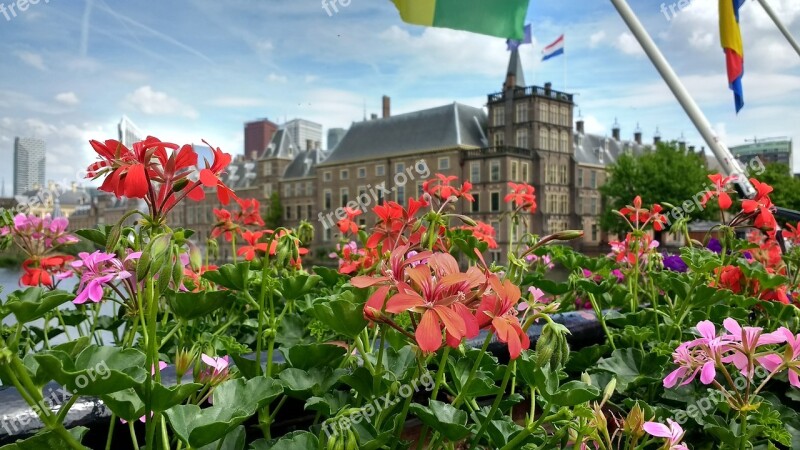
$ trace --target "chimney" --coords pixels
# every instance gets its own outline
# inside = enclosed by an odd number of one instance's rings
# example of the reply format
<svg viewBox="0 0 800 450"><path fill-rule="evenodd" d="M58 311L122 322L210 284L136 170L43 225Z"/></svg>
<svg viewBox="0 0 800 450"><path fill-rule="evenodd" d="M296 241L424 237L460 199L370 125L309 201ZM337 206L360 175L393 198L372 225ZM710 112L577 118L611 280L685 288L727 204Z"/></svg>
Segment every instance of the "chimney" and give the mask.
<svg viewBox="0 0 800 450"><path fill-rule="evenodd" d="M636 129L634 133L634 140L637 144L642 145L642 133L638 123Z"/></svg>
<svg viewBox="0 0 800 450"><path fill-rule="evenodd" d="M615 122L612 128L612 136L615 141L619 142L621 139L621 129L619 124L616 118L615 117Z"/></svg>
<svg viewBox="0 0 800 450"><path fill-rule="evenodd" d="M581 118L579 118L576 122L576 131L580 134L584 134L584 120Z"/></svg>
<svg viewBox="0 0 800 450"><path fill-rule="evenodd" d="M382 99L383 111L383 118L385 119L390 117L391 115L391 98L388 96L384 95Z"/></svg>
<svg viewBox="0 0 800 450"><path fill-rule="evenodd" d="M655 146L656 146L661 143L662 140L660 132L658 126L654 135L654 139L653 141Z"/></svg>
<svg viewBox="0 0 800 450"><path fill-rule="evenodd" d="M552 91L552 84L551 82L547 82L544 86L545 96L550 96Z"/></svg>
<svg viewBox="0 0 800 450"><path fill-rule="evenodd" d="M688 147L689 152L694 153L696 148L694 145Z"/></svg>
<svg viewBox="0 0 800 450"><path fill-rule="evenodd" d="M378 118L377 114L373 113L371 115L371 120L377 120Z"/></svg>
<svg viewBox="0 0 800 450"><path fill-rule="evenodd" d="M74 182L74 180L71 184L71 190L73 193L77 192L77 186L78 186L77 182Z"/></svg>
<svg viewBox="0 0 800 450"><path fill-rule="evenodd" d="M250 155L250 159L254 161L258 159L258 151L251 151Z"/></svg>
<svg viewBox="0 0 800 450"><path fill-rule="evenodd" d="M685 151L687 147L687 145L686 140L682 132L681 136L678 141L679 148L681 151Z"/></svg>

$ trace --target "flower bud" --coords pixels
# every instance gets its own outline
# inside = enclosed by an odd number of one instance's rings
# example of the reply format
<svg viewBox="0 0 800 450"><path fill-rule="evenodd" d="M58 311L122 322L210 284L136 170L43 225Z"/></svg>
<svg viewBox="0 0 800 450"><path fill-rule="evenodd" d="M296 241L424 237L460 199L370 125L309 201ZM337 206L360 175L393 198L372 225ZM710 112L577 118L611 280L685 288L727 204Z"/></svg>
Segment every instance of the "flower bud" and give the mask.
<svg viewBox="0 0 800 450"><path fill-rule="evenodd" d="M581 381L586 384L590 385L592 384L590 375L588 373L584 372L581 375Z"/></svg>
<svg viewBox="0 0 800 450"><path fill-rule="evenodd" d="M600 405L604 404L610 399L614 392L617 384L617 382L616 378L611 378L613 379L609 382L605 388L603 398Z"/></svg>
<svg viewBox="0 0 800 450"><path fill-rule="evenodd" d="M181 349L177 351L175 359L175 366L176 372L178 379L182 378L188 372L193 369L194 361L196 356L193 350Z"/></svg>
<svg viewBox="0 0 800 450"><path fill-rule="evenodd" d="M641 438L645 434L643 427L645 420L643 410L640 408L638 403L636 403L624 421L624 432L635 439Z"/></svg>
<svg viewBox="0 0 800 450"><path fill-rule="evenodd" d="M566 230L554 234L553 236L555 240L566 241L582 238L584 235L584 231L578 230Z"/></svg>
<svg viewBox="0 0 800 450"><path fill-rule="evenodd" d="M540 366L544 366L549 363L551 370L556 371L562 368L567 362L569 355L569 349L566 336L570 332L564 325L548 322L543 328L536 346L537 362Z"/></svg>

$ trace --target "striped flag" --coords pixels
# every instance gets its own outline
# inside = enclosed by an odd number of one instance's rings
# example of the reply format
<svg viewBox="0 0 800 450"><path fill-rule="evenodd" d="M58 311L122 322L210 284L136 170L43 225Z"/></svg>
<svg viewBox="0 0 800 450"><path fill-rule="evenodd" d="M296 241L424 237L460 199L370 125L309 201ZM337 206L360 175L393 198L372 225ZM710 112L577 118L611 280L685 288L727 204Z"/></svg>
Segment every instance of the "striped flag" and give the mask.
<svg viewBox="0 0 800 450"><path fill-rule="evenodd" d="M543 49L542 54L542 62L560 55L564 54L565 48L565 40L564 35L562 35L552 43Z"/></svg>
<svg viewBox="0 0 800 450"><path fill-rule="evenodd" d="M403 21L409 23L419 25L460 30L510 39L521 40L525 39L524 28L524 23L528 8L529 0L392 0L399 12Z"/></svg>
<svg viewBox="0 0 800 450"><path fill-rule="evenodd" d="M720 24L720 28L721 44L725 52L727 72L729 85L734 94L736 112L738 113L744 106L744 101L742 81L744 70L744 63L743 46L741 32L739 25L739 11L745 0L719 0Z"/></svg>

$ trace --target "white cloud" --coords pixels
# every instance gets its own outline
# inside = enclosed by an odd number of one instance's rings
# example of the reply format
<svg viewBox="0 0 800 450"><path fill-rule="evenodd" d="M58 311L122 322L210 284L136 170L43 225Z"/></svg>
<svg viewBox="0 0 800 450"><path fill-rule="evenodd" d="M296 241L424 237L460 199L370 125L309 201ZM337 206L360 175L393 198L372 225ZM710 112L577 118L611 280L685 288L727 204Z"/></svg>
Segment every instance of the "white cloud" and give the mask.
<svg viewBox="0 0 800 450"><path fill-rule="evenodd" d="M249 97L220 97L212 100L208 103L212 106L224 108L242 108L264 106L265 102L261 99Z"/></svg>
<svg viewBox="0 0 800 450"><path fill-rule="evenodd" d="M79 105L80 101L77 95L73 92L66 92L56 95L55 100L60 103L68 106L72 106Z"/></svg>
<svg viewBox="0 0 800 450"><path fill-rule="evenodd" d="M128 106L148 115L159 115L180 116L195 119L199 116L197 111L165 93L153 90L151 86L147 85L141 87L126 97L125 102Z"/></svg>
<svg viewBox="0 0 800 450"><path fill-rule="evenodd" d="M644 53L640 45L633 35L628 32L623 32L617 39L615 44L618 49L625 54L635 56L643 56Z"/></svg>
<svg viewBox="0 0 800 450"><path fill-rule="evenodd" d="M608 132L606 127L598 118L593 115L588 115L583 118L584 122L585 132L591 134L603 135Z"/></svg>
<svg viewBox="0 0 800 450"><path fill-rule="evenodd" d="M319 78L318 76L312 75L307 75L305 78L305 82L308 83L312 83L318 80Z"/></svg>
<svg viewBox="0 0 800 450"><path fill-rule="evenodd" d="M259 40L261 41L257 41L253 44L256 50L261 53L266 53L271 52L274 48L274 44L269 40Z"/></svg>
<svg viewBox="0 0 800 450"><path fill-rule="evenodd" d="M606 32L602 30L591 35L589 40L590 42L590 48L595 48L606 39Z"/></svg>
<svg viewBox="0 0 800 450"><path fill-rule="evenodd" d="M267 82L268 81L272 83L285 83L289 80L286 76L275 74L277 73L270 73L267 78Z"/></svg>
<svg viewBox="0 0 800 450"><path fill-rule="evenodd" d="M25 51L19 51L14 54L22 61L22 62L41 71L46 71L47 68L41 55L36 53Z"/></svg>
<svg viewBox="0 0 800 450"><path fill-rule="evenodd" d="M702 50L706 50L712 48L714 41L714 36L709 32L704 32L699 30L695 30L691 35L689 39L689 42L692 47Z"/></svg>

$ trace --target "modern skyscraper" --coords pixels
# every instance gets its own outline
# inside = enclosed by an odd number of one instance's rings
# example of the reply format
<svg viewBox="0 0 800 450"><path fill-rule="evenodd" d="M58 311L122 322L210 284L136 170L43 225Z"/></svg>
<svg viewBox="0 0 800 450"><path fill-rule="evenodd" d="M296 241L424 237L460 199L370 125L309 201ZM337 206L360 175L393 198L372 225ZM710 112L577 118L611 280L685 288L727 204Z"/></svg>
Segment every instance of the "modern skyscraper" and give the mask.
<svg viewBox="0 0 800 450"><path fill-rule="evenodd" d="M327 149L330 150L334 150L339 143L347 132L347 130L340 128L332 128L328 130L328 134Z"/></svg>
<svg viewBox="0 0 800 450"><path fill-rule="evenodd" d="M21 195L38 187L43 187L45 183L45 177L46 145L44 140L33 138L26 138L16 137L14 147L14 195Z"/></svg>
<svg viewBox="0 0 800 450"><path fill-rule="evenodd" d="M123 116L118 126L118 140L124 145L130 149L134 143L142 140L146 137L143 132L126 116Z"/></svg>
<svg viewBox="0 0 800 450"><path fill-rule="evenodd" d="M731 150L735 157L746 163L755 158L759 158L764 164L775 163L783 164L789 166L792 170L792 140L787 138L770 138L760 139L756 138L748 144L732 147Z"/></svg>
<svg viewBox="0 0 800 450"><path fill-rule="evenodd" d="M278 129L278 125L267 119L263 119L245 124L244 135L244 153L247 158L253 159L257 159L263 156L273 136Z"/></svg>
<svg viewBox="0 0 800 450"><path fill-rule="evenodd" d="M282 126L295 149L300 151L313 150L321 149L322 137L322 125L317 123L302 119L293 119Z"/></svg>

